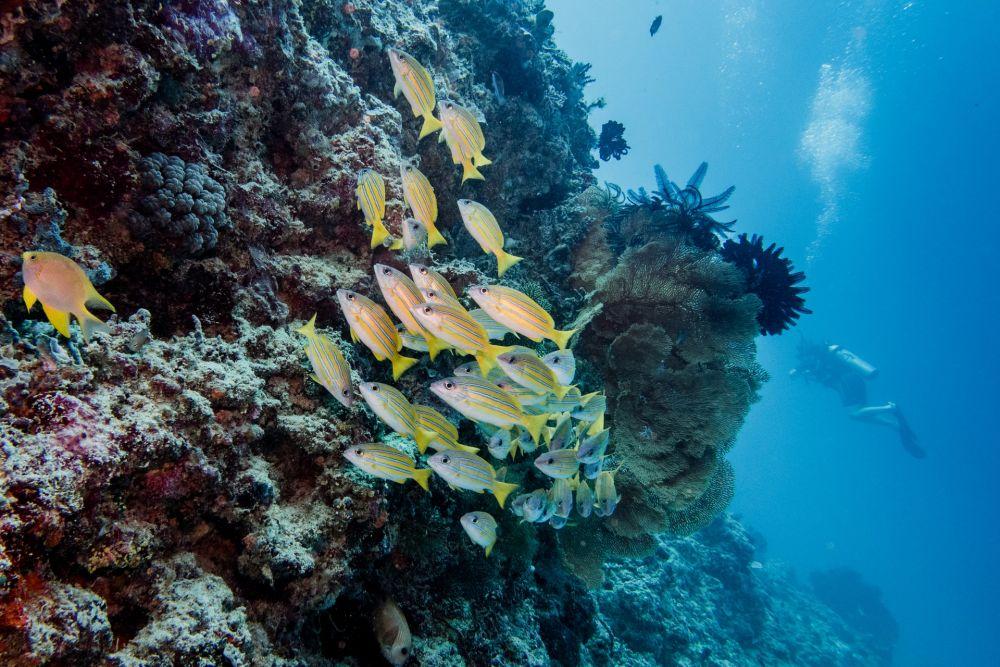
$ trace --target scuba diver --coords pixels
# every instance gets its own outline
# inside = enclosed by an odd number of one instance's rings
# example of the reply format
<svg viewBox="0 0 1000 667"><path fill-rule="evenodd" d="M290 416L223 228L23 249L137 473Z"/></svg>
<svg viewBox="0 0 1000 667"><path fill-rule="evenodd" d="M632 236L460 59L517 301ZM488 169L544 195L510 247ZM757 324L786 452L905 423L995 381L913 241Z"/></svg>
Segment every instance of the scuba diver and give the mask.
<svg viewBox="0 0 1000 667"><path fill-rule="evenodd" d="M799 365L791 371L792 376L817 382L838 392L844 406L849 409L852 418L890 428L898 433L903 447L914 458L924 458L927 454L919 445L915 434L899 407L891 401L882 405L869 405L866 382L878 375L878 369L840 345L814 343L803 338L799 347Z"/></svg>

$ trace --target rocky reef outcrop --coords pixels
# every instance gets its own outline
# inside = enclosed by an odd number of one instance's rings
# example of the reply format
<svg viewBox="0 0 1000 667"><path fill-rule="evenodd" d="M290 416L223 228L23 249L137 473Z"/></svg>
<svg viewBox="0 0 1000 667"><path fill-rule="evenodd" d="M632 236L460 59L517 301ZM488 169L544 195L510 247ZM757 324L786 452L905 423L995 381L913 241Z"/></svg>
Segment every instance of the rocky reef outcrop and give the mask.
<svg viewBox="0 0 1000 667"><path fill-rule="evenodd" d="M652 578L665 548L661 532L683 533L706 524L726 506L734 481L723 456L765 376L752 359L759 301L702 230L695 239L671 227L625 249L607 235L624 218L609 193L592 186L596 136L587 123L588 66L570 61L552 42L552 15L537 2L447 0L334 2L278 0L102 3L16 0L0 3L0 656L5 664L246 665L378 664L370 616L380 600L391 596L407 616L421 664L625 664L620 660L660 660L666 648L632 645L612 610L633 583L617 577L623 567ZM501 542L488 561L464 536L457 517L480 506L476 497L386 484L352 471L340 455L348 443L391 438L365 408L345 409L311 381L297 328L315 312L319 328L342 348L357 379L388 381L387 370L349 342L333 293L339 287L374 295L373 262L401 263L388 248L371 249L354 200L355 174L368 166L388 180L386 224L397 235L405 212L396 174L402 160L414 160L435 186L446 247L410 258L434 264L458 289L486 279L494 266L462 228L455 200L466 196L488 203L509 238L507 250L526 258L504 278L558 316L586 328L576 347L582 388L606 388L624 502L611 522L584 522L560 534L501 515ZM432 71L438 92L473 110L483 121L491 160L485 181L463 184L446 151L431 140L418 141L416 120L394 94L386 47L409 51ZM55 251L73 259L117 309L107 336L62 338L21 300L20 254L29 250ZM399 387L413 399L430 401L425 382L451 368L446 357L405 375ZM626 213L637 226L651 212L639 207ZM621 567L605 561L652 553Z"/></svg>

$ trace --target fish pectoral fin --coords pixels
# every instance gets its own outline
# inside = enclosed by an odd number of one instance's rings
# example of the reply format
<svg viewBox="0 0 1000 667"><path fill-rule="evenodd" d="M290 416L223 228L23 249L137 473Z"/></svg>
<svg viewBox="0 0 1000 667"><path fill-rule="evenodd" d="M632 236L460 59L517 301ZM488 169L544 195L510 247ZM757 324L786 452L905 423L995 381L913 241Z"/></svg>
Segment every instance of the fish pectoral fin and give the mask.
<svg viewBox="0 0 1000 667"><path fill-rule="evenodd" d="M485 548L485 557L489 557L493 548L495 544L495 542L490 544Z"/></svg>
<svg viewBox="0 0 1000 667"><path fill-rule="evenodd" d="M67 338L71 338L71 334L69 326L70 322L70 314L67 312L59 311L49 307L43 303L42 306L45 314L52 326L61 334Z"/></svg>
<svg viewBox="0 0 1000 667"><path fill-rule="evenodd" d="M315 373L313 373L309 375L310 379L311 379L318 384L323 385L322 381L320 379Z"/></svg>
<svg viewBox="0 0 1000 667"><path fill-rule="evenodd" d="M25 284L23 291L23 297L27 310L30 311L34 304L38 301L37 297L31 289Z"/></svg>
<svg viewBox="0 0 1000 667"><path fill-rule="evenodd" d="M400 82L397 81L394 86L393 91L393 98L396 99L402 91L402 87L400 83Z"/></svg>
<svg viewBox="0 0 1000 667"><path fill-rule="evenodd" d="M349 327L350 337L353 343L357 343L359 342L359 338L356 333L354 329L349 324ZM377 359L378 359L378 355L375 355ZM383 359L379 359L380 361Z"/></svg>
<svg viewBox="0 0 1000 667"><path fill-rule="evenodd" d="M100 294L91 286L84 305L95 307L98 306L108 309L113 313L117 312L114 306L104 297Z"/></svg>

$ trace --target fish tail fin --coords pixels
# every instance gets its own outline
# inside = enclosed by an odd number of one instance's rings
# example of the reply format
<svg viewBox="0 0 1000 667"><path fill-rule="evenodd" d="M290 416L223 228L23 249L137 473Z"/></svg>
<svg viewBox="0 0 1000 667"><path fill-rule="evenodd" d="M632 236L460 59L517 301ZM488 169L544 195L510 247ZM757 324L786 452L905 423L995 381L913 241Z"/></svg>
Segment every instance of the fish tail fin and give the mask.
<svg viewBox="0 0 1000 667"><path fill-rule="evenodd" d="M432 432L416 427L414 435L418 450L421 454L425 453L432 440L436 439L436 434Z"/></svg>
<svg viewBox="0 0 1000 667"><path fill-rule="evenodd" d="M487 158L481 153L480 153L473 157L477 167L487 166L492 164L492 161Z"/></svg>
<svg viewBox="0 0 1000 667"><path fill-rule="evenodd" d="M556 396L560 400L564 398L568 391L575 387L572 385L567 385L565 386L557 386L553 392Z"/></svg>
<svg viewBox="0 0 1000 667"><path fill-rule="evenodd" d="M477 170L471 159L469 159L462 162L463 170L463 175L462 180L463 184L467 180L471 179L478 180L485 180L484 176Z"/></svg>
<svg viewBox="0 0 1000 667"><path fill-rule="evenodd" d="M440 121L431 113L427 113L424 117L423 125L419 134L418 140L432 133L441 129L442 125Z"/></svg>
<svg viewBox="0 0 1000 667"><path fill-rule="evenodd" d="M308 338L312 338L316 335L315 324L317 315L315 313L310 320L304 325L296 330L298 334L299 333L304 335Z"/></svg>
<svg viewBox="0 0 1000 667"><path fill-rule="evenodd" d="M495 542L490 544L485 548L485 556L487 559L490 555L494 545L495 545Z"/></svg>
<svg viewBox="0 0 1000 667"><path fill-rule="evenodd" d="M496 498L501 508L504 507L506 500L510 493L517 489L519 485L515 484L502 482L494 482L492 489L493 494Z"/></svg>
<svg viewBox="0 0 1000 667"><path fill-rule="evenodd" d="M429 480L432 470L429 468L424 468L422 469L414 469L412 473L412 477L417 484L426 491L430 492L429 485Z"/></svg>
<svg viewBox="0 0 1000 667"><path fill-rule="evenodd" d="M533 439L534 443L538 443L541 430L547 423L549 419L549 415L544 413L540 415L524 415L524 425Z"/></svg>
<svg viewBox="0 0 1000 667"><path fill-rule="evenodd" d="M587 431L587 435L595 435L601 432L604 428L604 420L605 416L602 412L597 419L590 426Z"/></svg>
<svg viewBox="0 0 1000 667"><path fill-rule="evenodd" d="M85 308L82 312L76 315L85 341L89 341L94 333L99 332L109 332L110 328L107 324L89 312ZM68 313L67 315L67 323L68 321Z"/></svg>
<svg viewBox="0 0 1000 667"><path fill-rule="evenodd" d="M389 237L389 233L381 220L375 220L372 224L373 227L371 241L371 248L373 249L383 244L385 239Z"/></svg>
<svg viewBox="0 0 1000 667"><path fill-rule="evenodd" d="M23 291L23 297L27 310L30 311L33 306L37 301L37 297L31 289L25 284Z"/></svg>
<svg viewBox="0 0 1000 667"><path fill-rule="evenodd" d="M448 349L448 344L435 337L429 335L425 337L428 348L428 352L431 360L433 361L441 351Z"/></svg>
<svg viewBox="0 0 1000 667"><path fill-rule="evenodd" d="M554 330L551 339L556 343L560 350L565 349L570 339L579 330L575 329L570 330Z"/></svg>
<svg viewBox="0 0 1000 667"><path fill-rule="evenodd" d="M498 265L498 277L502 277L507 270L522 260L522 258L506 252L502 249L497 249L496 254Z"/></svg>
<svg viewBox="0 0 1000 667"><path fill-rule="evenodd" d="M393 379L396 380L412 366L417 363L417 359L396 354L391 360L393 372Z"/></svg>
<svg viewBox="0 0 1000 667"><path fill-rule="evenodd" d="M117 312L114 306L91 285L86 298L86 305L91 306L99 306L107 309L114 313Z"/></svg>
<svg viewBox="0 0 1000 667"><path fill-rule="evenodd" d="M458 443L456 443L455 449L463 451L474 454L478 454L479 448L474 447L465 445Z"/></svg>
<svg viewBox="0 0 1000 667"><path fill-rule="evenodd" d="M432 248L436 245L443 244L447 245L447 242L434 223L426 224L426 226L428 237L428 248Z"/></svg>
<svg viewBox="0 0 1000 667"><path fill-rule="evenodd" d="M487 378L492 370L497 367L497 356L512 349L510 346L501 346L488 344L479 350L475 355L482 377Z"/></svg>
<svg viewBox="0 0 1000 667"><path fill-rule="evenodd" d="M401 239L393 239L392 243L390 244L389 249L394 251L398 251L404 249L404 245Z"/></svg>

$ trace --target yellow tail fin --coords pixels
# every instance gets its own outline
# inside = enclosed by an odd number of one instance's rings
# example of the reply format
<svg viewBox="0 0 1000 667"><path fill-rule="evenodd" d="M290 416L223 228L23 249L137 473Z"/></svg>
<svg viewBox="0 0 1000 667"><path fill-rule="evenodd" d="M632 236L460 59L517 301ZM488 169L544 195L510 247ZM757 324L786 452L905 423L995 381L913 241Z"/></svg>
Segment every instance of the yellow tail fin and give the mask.
<svg viewBox="0 0 1000 667"><path fill-rule="evenodd" d="M401 250L405 247L401 239L393 239L392 243L390 244L389 249L395 251Z"/></svg>
<svg viewBox="0 0 1000 667"><path fill-rule="evenodd" d="M413 469L412 474L413 478L421 488L429 492L429 479L433 469L427 468L422 469Z"/></svg>
<svg viewBox="0 0 1000 667"><path fill-rule="evenodd" d="M492 161L487 158L481 153L480 153L473 157L475 163L477 167L492 165Z"/></svg>
<svg viewBox="0 0 1000 667"><path fill-rule="evenodd" d="M396 380L412 366L417 363L417 359L396 354L391 360L393 372L393 379Z"/></svg>
<svg viewBox="0 0 1000 667"><path fill-rule="evenodd" d="M553 392L556 396L560 400L564 398L568 391L576 387L572 385L568 385L566 386L557 386Z"/></svg>
<svg viewBox="0 0 1000 667"><path fill-rule="evenodd" d="M428 237L427 244L428 242L428 248L432 248L436 245L443 244L447 244L447 241L433 223L426 225Z"/></svg>
<svg viewBox="0 0 1000 667"><path fill-rule="evenodd" d="M389 233L381 220L376 220L373 224L371 243L371 248L374 249L378 247L384 243L385 239L389 237Z"/></svg>
<svg viewBox="0 0 1000 667"><path fill-rule="evenodd" d="M506 500L510 493L517 489L519 485L515 484L507 483L497 481L493 483L492 492L494 496L495 496L501 508L503 508Z"/></svg>
<svg viewBox="0 0 1000 667"><path fill-rule="evenodd" d="M436 131L440 130L442 126L441 122L430 113L427 113L424 117L424 121L418 137L418 140Z"/></svg>
<svg viewBox="0 0 1000 667"><path fill-rule="evenodd" d="M522 260L522 258L505 252L502 248L496 251L498 267L498 277L502 277L507 270Z"/></svg>
<svg viewBox="0 0 1000 667"><path fill-rule="evenodd" d="M461 443L455 443L454 449L463 451L474 454L478 454L480 449L475 447L459 444Z"/></svg>
<svg viewBox="0 0 1000 667"><path fill-rule="evenodd" d="M567 330L563 331L557 330L553 330L552 336L549 336L550 340L556 343L560 350L565 349L570 339L577 331L577 329Z"/></svg>
<svg viewBox="0 0 1000 667"><path fill-rule="evenodd" d="M481 377L489 379L490 374L497 366L497 356L511 350L513 346L500 346L491 344L487 344L484 348L475 353L475 357L479 366Z"/></svg>
<svg viewBox="0 0 1000 667"><path fill-rule="evenodd" d="M414 439L421 454L424 454L432 440L436 439L436 434L427 430L415 428Z"/></svg>
<svg viewBox="0 0 1000 667"><path fill-rule="evenodd" d="M599 417L594 421L587 431L587 435L595 435L601 432L604 428L604 413L601 413Z"/></svg>
<svg viewBox="0 0 1000 667"><path fill-rule="evenodd" d="M542 435L546 445L550 445L553 436L555 432L556 428L552 427L547 427L542 430Z"/></svg>
<svg viewBox="0 0 1000 667"><path fill-rule="evenodd" d="M432 336L429 335L424 338L428 346L428 350L430 358L433 361L440 352L449 348L449 345L445 342Z"/></svg>
<svg viewBox="0 0 1000 667"><path fill-rule="evenodd" d="M463 176L462 180L463 184L467 180L471 179L480 180L486 180L483 176L476 168L470 159L462 163L463 169Z"/></svg>
<svg viewBox="0 0 1000 667"><path fill-rule="evenodd" d="M315 326L316 319L317 315L315 313L310 320L303 326L297 329L296 331L304 335L308 338L312 338L316 335Z"/></svg>
<svg viewBox="0 0 1000 667"><path fill-rule="evenodd" d="M523 424L528 431L532 438L534 443L538 443L541 430L547 423L549 419L549 414L542 414L540 415L523 415L524 420Z"/></svg>

